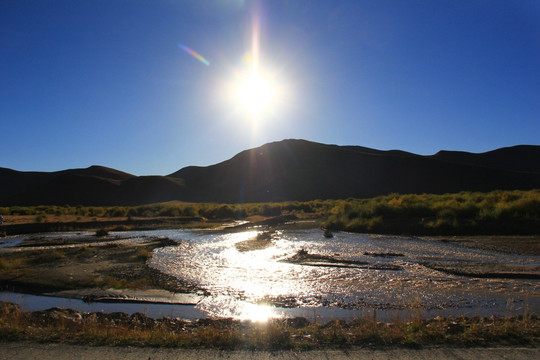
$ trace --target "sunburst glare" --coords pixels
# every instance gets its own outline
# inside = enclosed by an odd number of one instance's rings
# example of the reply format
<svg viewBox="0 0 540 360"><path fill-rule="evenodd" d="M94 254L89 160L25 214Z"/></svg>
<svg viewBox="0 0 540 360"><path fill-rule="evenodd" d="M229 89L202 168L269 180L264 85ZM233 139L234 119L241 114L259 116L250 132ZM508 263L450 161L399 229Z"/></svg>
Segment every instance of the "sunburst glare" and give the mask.
<svg viewBox="0 0 540 360"><path fill-rule="evenodd" d="M251 125L255 133L258 125L283 114L284 107L291 97L289 86L290 79L284 76L283 72L270 65L272 62L271 58L264 58L260 46L260 35L258 17L254 16L251 31L251 47L241 58L239 63L234 66L233 75L225 81L225 85L222 89L224 99L226 99L227 105L233 111L235 118L243 118Z"/></svg>
<svg viewBox="0 0 540 360"><path fill-rule="evenodd" d="M275 90L273 84L267 79L256 73L245 78L238 83L237 94L238 100L252 115L257 115L272 105L272 102L275 96Z"/></svg>

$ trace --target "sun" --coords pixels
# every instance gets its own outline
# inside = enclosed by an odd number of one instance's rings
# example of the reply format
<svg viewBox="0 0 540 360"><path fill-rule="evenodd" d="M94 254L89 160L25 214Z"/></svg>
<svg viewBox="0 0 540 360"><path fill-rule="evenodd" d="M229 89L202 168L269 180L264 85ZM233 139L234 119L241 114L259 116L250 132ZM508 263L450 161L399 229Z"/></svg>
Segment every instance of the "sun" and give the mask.
<svg viewBox="0 0 540 360"><path fill-rule="evenodd" d="M251 38L251 49L247 48L239 58L239 62L234 61L228 76L224 77L219 88L220 96L217 97L231 113L235 119L241 119L246 124L251 124L254 131L259 130L263 124L274 124L281 119L294 99L291 88L291 79L286 76L283 65L278 65L272 57L265 57L260 46L260 36L258 15L254 13Z"/></svg>
<svg viewBox="0 0 540 360"><path fill-rule="evenodd" d="M276 88L270 79L257 73L250 73L250 74L239 80L236 92L236 99L240 106L252 114L257 115L271 108L276 97Z"/></svg>

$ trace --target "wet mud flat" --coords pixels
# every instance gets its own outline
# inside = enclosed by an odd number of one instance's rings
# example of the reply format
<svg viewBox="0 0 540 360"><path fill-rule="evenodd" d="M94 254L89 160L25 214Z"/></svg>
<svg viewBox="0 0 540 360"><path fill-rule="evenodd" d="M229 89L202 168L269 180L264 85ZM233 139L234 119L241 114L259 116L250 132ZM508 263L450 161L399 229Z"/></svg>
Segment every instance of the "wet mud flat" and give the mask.
<svg viewBox="0 0 540 360"><path fill-rule="evenodd" d="M308 266L331 267L353 268L379 270L402 270L402 267L392 264L388 264L372 263L364 261L351 260L328 255L310 254L307 250L301 249L293 256L279 261ZM386 253L383 257L389 257Z"/></svg>
<svg viewBox="0 0 540 360"><path fill-rule="evenodd" d="M473 249L478 249L511 254L540 256L540 236L456 236L452 237L444 236L439 236L435 237L419 237L422 239L444 243L448 243L470 248Z"/></svg>
<svg viewBox="0 0 540 360"><path fill-rule="evenodd" d="M110 236L100 237L92 236L71 238L67 237L54 237L32 236L15 247L5 248L0 251L0 289L22 293L79 299L89 302L97 301L112 302L116 301L125 302L134 301L164 303L196 303L198 299L178 296L180 294L205 293L196 286L147 266L147 261L154 249L166 246L176 246L178 242L162 237L146 237L133 239L127 236Z"/></svg>
<svg viewBox="0 0 540 360"><path fill-rule="evenodd" d="M463 262L446 262L424 261L419 263L434 270L441 271L453 275L480 278L501 279L525 279L536 280L540 279L540 265L505 264L487 263Z"/></svg>
<svg viewBox="0 0 540 360"><path fill-rule="evenodd" d="M259 250L264 249L272 245L273 238L277 237L276 231L265 231L257 234L253 238L235 243L235 246L238 251L243 252L255 250Z"/></svg>
<svg viewBox="0 0 540 360"><path fill-rule="evenodd" d="M443 258L437 259L436 257L425 261L419 261L422 265L435 270L459 276L482 278L501 279L526 279L535 280L540 279L540 263L525 264L521 263L504 263L480 261L472 261L464 260L454 261ZM540 256L540 236L462 236L458 237L430 237L424 238L430 241L435 241L447 244L453 244L466 248L490 251L503 254Z"/></svg>

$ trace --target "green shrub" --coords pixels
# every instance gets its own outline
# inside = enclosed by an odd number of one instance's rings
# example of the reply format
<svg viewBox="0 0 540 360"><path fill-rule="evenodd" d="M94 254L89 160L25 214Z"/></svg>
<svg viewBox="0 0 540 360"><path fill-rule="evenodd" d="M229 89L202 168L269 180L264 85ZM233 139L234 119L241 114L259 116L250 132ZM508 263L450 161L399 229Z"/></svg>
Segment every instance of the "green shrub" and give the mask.
<svg viewBox="0 0 540 360"><path fill-rule="evenodd" d="M150 258L151 256L151 252L147 249L140 249L137 254L137 258L146 260Z"/></svg>

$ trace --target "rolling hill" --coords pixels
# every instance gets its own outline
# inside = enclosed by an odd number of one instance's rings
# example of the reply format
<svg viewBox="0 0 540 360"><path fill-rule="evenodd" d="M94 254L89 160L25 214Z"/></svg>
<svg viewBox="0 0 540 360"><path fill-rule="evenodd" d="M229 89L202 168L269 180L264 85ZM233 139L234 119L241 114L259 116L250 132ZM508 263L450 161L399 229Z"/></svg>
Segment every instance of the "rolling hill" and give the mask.
<svg viewBox="0 0 540 360"><path fill-rule="evenodd" d="M396 192L401 193L443 193L463 191L520 190L540 188L540 146L524 145L499 149L479 154L455 151L442 151L430 156L423 156L397 150L383 151L357 146L345 146L329 145L300 140L284 140L241 152L229 160L207 167L189 166L167 176L145 176L139 177L116 170L98 166L54 172L21 172L0 167L0 205L37 205L41 204L102 205L133 205L175 200L198 202L226 202L230 203L347 198L352 197L364 198Z"/></svg>

